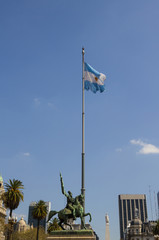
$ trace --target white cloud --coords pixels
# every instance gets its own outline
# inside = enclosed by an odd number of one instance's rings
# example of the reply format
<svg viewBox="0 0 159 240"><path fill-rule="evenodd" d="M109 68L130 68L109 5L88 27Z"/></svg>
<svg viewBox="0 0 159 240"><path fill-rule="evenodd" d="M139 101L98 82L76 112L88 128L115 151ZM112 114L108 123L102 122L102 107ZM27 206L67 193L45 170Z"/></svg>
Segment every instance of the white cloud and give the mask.
<svg viewBox="0 0 159 240"><path fill-rule="evenodd" d="M55 105L51 102L46 103L48 104L48 107L53 108L55 108Z"/></svg>
<svg viewBox="0 0 159 240"><path fill-rule="evenodd" d="M39 98L34 98L33 102L34 100L34 104L37 108L40 104L40 102Z"/></svg>
<svg viewBox="0 0 159 240"><path fill-rule="evenodd" d="M122 148L118 148L114 150L117 152L122 152Z"/></svg>
<svg viewBox="0 0 159 240"><path fill-rule="evenodd" d="M22 154L25 156L30 156L30 153L28 152Z"/></svg>
<svg viewBox="0 0 159 240"><path fill-rule="evenodd" d="M159 148L154 145L150 144L148 144L139 139L140 140L136 140L134 139L130 141L130 143L136 145L141 146L141 148L138 153L141 154L159 154Z"/></svg>

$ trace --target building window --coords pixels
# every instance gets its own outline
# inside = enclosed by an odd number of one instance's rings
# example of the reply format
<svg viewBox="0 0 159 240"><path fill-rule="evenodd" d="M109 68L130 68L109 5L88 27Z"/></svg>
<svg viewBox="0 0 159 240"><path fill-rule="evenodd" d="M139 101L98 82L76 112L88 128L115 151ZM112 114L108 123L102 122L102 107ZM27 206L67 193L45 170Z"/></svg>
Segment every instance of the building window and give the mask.
<svg viewBox="0 0 159 240"><path fill-rule="evenodd" d="M127 204L128 212L128 219L130 222L131 218L131 211L130 204L130 200L127 200Z"/></svg>
<svg viewBox="0 0 159 240"><path fill-rule="evenodd" d="M138 200L137 198L135 201L136 208L139 209Z"/></svg>
<svg viewBox="0 0 159 240"><path fill-rule="evenodd" d="M124 218L124 229L126 229L127 225L127 215L126 204L126 200L123 200L123 204Z"/></svg>
<svg viewBox="0 0 159 240"><path fill-rule="evenodd" d="M144 211L143 208L144 210L143 205L143 201L144 200L140 199L140 211L141 217L141 221L144 222Z"/></svg>
<svg viewBox="0 0 159 240"><path fill-rule="evenodd" d="M145 216L145 220L147 217L147 212L146 199L144 199L144 204Z"/></svg>
<svg viewBox="0 0 159 240"><path fill-rule="evenodd" d="M133 220L135 216L134 215L135 208L134 204L134 200L132 198L131 202L132 210L132 218Z"/></svg>

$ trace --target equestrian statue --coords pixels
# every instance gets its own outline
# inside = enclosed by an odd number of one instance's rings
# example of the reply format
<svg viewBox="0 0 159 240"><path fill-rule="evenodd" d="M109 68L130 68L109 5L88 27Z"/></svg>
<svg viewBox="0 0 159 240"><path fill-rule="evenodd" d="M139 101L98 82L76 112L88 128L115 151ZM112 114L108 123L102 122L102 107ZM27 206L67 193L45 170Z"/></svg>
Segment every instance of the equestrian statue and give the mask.
<svg viewBox="0 0 159 240"><path fill-rule="evenodd" d="M60 221L59 224L62 229L65 230L64 226L63 226L64 224L69 226L72 231L72 226L69 221L71 219L76 220L76 218L80 218L81 220L81 225L86 229L84 222L84 217L89 215L90 219L89 218L89 222L91 222L92 218L90 213L84 213L83 205L84 199L83 193L77 196L74 199L72 194L69 190L68 193L65 192L64 187L63 179L61 174L60 172L60 177L62 194L64 194L65 195L67 199L67 203L65 208L59 211L50 211L48 219L48 221L54 216L57 214Z"/></svg>

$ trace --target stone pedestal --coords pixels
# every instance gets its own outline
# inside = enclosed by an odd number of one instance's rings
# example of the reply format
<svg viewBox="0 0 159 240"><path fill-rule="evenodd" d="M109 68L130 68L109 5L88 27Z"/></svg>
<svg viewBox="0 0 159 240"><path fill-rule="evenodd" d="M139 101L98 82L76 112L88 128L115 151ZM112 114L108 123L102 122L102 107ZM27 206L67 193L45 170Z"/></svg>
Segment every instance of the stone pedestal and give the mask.
<svg viewBox="0 0 159 240"><path fill-rule="evenodd" d="M47 240L96 240L96 236L94 234L92 230L67 230L63 231L54 231L49 234L51 235L47 237Z"/></svg>

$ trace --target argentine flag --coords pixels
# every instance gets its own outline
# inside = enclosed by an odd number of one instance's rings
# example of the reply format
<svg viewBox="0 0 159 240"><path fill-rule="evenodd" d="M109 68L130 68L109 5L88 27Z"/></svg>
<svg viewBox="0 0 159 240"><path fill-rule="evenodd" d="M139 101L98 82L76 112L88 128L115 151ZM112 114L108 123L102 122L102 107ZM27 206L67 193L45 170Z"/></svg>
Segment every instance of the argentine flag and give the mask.
<svg viewBox="0 0 159 240"><path fill-rule="evenodd" d="M104 80L105 82L106 76L103 74L98 72L89 65L90 64L84 63L84 88L87 90L91 89L90 90L95 93L98 91L103 92L105 89Z"/></svg>

